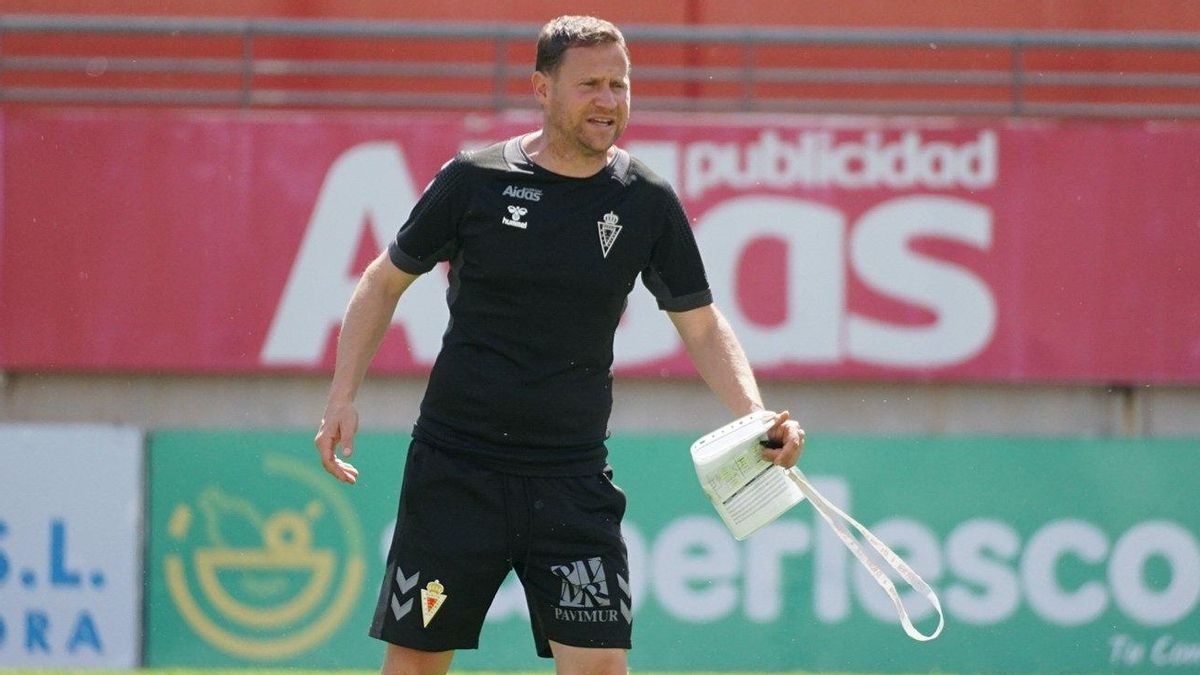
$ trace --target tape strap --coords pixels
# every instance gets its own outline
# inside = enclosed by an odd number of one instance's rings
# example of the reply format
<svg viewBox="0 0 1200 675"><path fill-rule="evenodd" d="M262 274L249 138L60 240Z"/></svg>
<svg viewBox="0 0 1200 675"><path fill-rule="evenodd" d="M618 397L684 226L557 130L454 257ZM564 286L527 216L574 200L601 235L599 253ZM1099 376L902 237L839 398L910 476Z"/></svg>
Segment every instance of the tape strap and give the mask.
<svg viewBox="0 0 1200 675"><path fill-rule="evenodd" d="M787 473L819 514L889 596L897 610L901 624L908 636L919 641L928 641L938 637L944 626L944 616L939 600L929 585L904 561L889 547L856 520L823 497L810 483L801 471L793 467ZM880 556L915 590L926 598L937 612L939 619L936 629L929 635L923 634L914 627L892 580L866 553L842 521L854 527Z"/></svg>

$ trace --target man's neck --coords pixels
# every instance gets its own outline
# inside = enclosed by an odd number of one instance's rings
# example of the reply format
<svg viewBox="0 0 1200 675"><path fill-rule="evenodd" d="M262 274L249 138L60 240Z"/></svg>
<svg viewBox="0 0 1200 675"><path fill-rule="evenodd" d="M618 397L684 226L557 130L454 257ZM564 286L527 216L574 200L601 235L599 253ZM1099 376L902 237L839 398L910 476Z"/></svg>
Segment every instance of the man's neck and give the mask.
<svg viewBox="0 0 1200 675"><path fill-rule="evenodd" d="M557 141L543 129L527 135L521 141L521 147L530 160L539 166L554 173L571 177L588 177L600 172L611 160L616 148L610 148L603 154L585 154L565 141Z"/></svg>

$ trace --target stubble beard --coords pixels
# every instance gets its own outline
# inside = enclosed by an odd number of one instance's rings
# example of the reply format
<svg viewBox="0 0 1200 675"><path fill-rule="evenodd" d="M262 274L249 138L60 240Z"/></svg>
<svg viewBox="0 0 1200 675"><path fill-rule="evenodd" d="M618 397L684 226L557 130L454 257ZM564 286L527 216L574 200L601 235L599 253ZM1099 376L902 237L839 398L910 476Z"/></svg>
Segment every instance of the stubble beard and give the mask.
<svg viewBox="0 0 1200 675"><path fill-rule="evenodd" d="M567 120L562 111L556 111L550 120L555 130L555 135L559 137L563 153L570 152L582 159L592 159L599 156L607 156L608 151L617 141L625 129L627 120L618 118L602 139L590 131L587 120L593 113L584 113L574 120Z"/></svg>

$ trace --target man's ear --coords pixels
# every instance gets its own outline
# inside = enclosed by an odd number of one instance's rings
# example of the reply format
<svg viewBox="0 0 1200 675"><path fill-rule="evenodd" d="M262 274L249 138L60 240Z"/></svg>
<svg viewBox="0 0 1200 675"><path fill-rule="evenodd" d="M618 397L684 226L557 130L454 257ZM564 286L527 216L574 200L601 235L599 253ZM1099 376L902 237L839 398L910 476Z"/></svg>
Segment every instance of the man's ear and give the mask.
<svg viewBox="0 0 1200 675"><path fill-rule="evenodd" d="M541 71L534 71L531 77L531 81L533 88L535 98L540 104L544 104L548 96L548 90L550 86L550 77Z"/></svg>

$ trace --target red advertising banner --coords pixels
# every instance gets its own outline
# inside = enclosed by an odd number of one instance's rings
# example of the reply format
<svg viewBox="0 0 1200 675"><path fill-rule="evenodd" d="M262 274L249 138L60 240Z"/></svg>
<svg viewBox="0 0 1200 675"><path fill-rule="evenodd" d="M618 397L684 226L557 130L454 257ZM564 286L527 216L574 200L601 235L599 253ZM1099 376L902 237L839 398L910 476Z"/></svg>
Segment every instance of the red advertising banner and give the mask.
<svg viewBox="0 0 1200 675"><path fill-rule="evenodd" d="M1184 123L637 115L621 143L674 184L691 216L718 304L734 326L760 376L771 378L1200 383L1200 125ZM248 372L329 371L338 323L359 271L395 233L436 169L460 149L499 140L538 126L531 113L503 115L320 114L153 111L12 110L4 112L2 208L0 227L0 367L10 370ZM446 324L444 268L422 278L406 293L375 365L378 373L422 373L433 363ZM673 330L644 289L638 288L617 334L615 369L625 375L690 376L693 371Z"/></svg>

